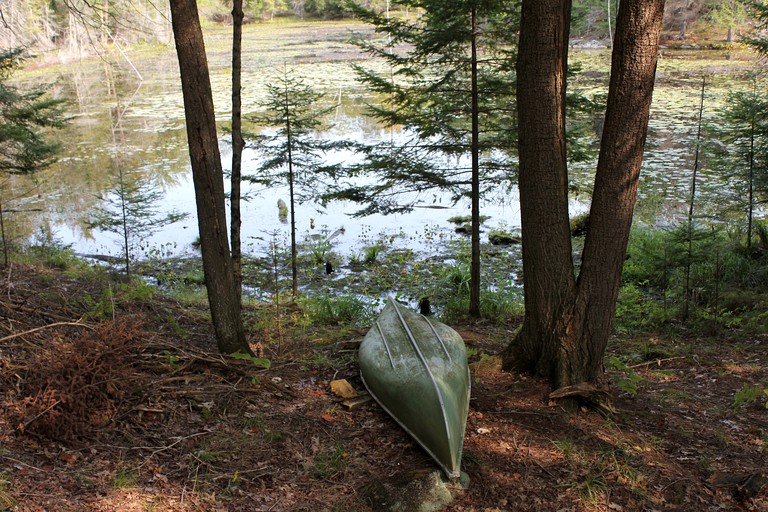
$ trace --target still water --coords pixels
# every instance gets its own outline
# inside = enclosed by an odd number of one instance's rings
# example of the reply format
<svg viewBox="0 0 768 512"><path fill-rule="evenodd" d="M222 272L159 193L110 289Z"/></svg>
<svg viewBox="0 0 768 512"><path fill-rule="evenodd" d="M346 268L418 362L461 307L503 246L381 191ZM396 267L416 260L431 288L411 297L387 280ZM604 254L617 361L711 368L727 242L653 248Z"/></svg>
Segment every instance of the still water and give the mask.
<svg viewBox="0 0 768 512"><path fill-rule="evenodd" d="M87 222L118 174L129 173L151 179L164 194L157 206L158 213L176 210L190 214L184 221L162 228L143 244L147 249L161 248L164 254L186 255L196 252L192 245L197 237L194 196L187 154L182 101L175 53L172 48L152 48L121 54L109 53L88 62L71 63L44 71L34 80L48 82L53 96L67 99L72 121L60 137L65 150L59 162L40 178L38 199L24 220L30 233L43 226L80 254L119 255L121 244L114 235L87 229ZM294 76L304 79L337 107L327 131L317 135L326 138L353 138L367 143L403 135L382 129L364 115L365 103L372 100L356 82L351 62L377 66L344 41L351 29L348 24L298 23L279 27L279 37L260 26L247 27L244 39L243 113L254 113L264 99L267 82L289 66ZM678 218L683 213L690 184L700 80L707 68L668 57L660 63L637 213L648 223ZM298 239L334 234L335 251L343 255L383 237L391 242L428 252L434 249L435 236L448 238L456 236L447 218L469 214L469 204L450 204L445 197L428 195L422 207L405 214L351 218L358 205L337 202L325 208L309 203L298 205L296 214ZM290 227L278 218L277 199L289 200L285 186L263 190L244 184L243 223L242 232L244 251L254 255L264 254L270 240L288 241ZM220 129L222 159L225 171L230 167L231 155L225 129L230 115L230 75L226 33L207 36L214 97ZM482 214L490 216L484 227L486 236L490 228L518 229L520 217L515 188L507 194L482 203ZM726 95L722 92L732 85L730 75L748 64L721 60L720 80L713 80L707 95L705 118L713 116L714 105ZM608 73L597 73L574 82L574 88L596 91L604 90ZM247 148L242 164L245 175L258 168L258 154ZM610 58L607 52L574 55L603 62ZM573 198L572 215L587 208L585 200ZM574 172L572 180L589 182L589 164L583 172ZM356 158L347 154L335 154L335 160Z"/></svg>

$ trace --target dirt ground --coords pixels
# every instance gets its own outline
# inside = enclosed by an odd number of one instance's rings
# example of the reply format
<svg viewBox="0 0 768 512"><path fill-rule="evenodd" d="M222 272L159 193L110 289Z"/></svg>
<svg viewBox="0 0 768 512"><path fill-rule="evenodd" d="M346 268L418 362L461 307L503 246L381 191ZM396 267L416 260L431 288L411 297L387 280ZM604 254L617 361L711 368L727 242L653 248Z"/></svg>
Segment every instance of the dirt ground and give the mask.
<svg viewBox="0 0 768 512"><path fill-rule="evenodd" d="M354 355L365 330L311 328L287 325L280 342L266 343L266 330L254 331L254 348L272 361L269 369L216 353L205 310L160 297L151 298L73 277L61 271L17 265L3 271L0 293L0 511L375 511L367 492L373 482L433 466L429 458L373 401L349 411L329 389L332 379L345 379L362 392ZM647 337L613 341L609 351L623 362L608 364L617 413L609 418L584 410L569 415L547 397L551 391L544 381L500 370L493 355L510 339L512 327L479 324L457 326L471 352L473 386L462 465L472 482L446 511L711 511L734 510L768 511L768 411L764 389L768 388L768 335L738 340L672 340Z"/></svg>

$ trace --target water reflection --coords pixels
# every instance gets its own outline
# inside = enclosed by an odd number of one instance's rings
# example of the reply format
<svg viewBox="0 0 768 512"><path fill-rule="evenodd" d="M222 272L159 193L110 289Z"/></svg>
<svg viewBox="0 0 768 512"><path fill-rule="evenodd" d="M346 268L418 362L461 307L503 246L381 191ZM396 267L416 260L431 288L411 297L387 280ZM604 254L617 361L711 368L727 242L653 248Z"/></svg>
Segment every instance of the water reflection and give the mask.
<svg viewBox="0 0 768 512"><path fill-rule="evenodd" d="M189 166L177 64L171 47L133 58L145 80L140 83L131 67L104 63L68 67L51 88L52 94L68 98L74 119L61 138L67 151L50 171L40 175L27 212L17 219L19 232L28 236L40 227L47 227L79 253L118 254L119 248L109 236L87 231L84 224L107 185L116 157L124 168L155 177L165 193L160 205L167 211L174 209L192 214L184 222L169 226L147 241L148 246L171 246L173 254L193 254L197 231L194 195ZM672 80L661 77L656 89L637 212L647 223L677 216L689 190L699 79L693 72ZM349 218L357 205L335 203L324 209L310 203L299 206L297 232L301 238L344 230L337 238L336 250L345 254L380 236L406 246L428 251L434 250L435 234L446 239L455 236L447 218L469 214L469 204L452 205L439 195L435 199L437 208L416 208L412 213L387 216L375 215L361 219ZM292 64L297 67L297 76L306 76L338 106L335 115L336 127L326 137L349 137L372 142L398 136L363 117L366 102L370 100L356 84L348 62L353 54L342 54L339 61L305 57L314 43L296 34L279 44L296 44ZM289 200L284 186L262 191L244 182L244 192L250 199L243 203L243 250L262 255L273 231L286 236L288 227L280 221L277 199ZM264 85L272 71L274 57L248 49L261 35L256 29L248 33L244 63L244 113L252 111L266 93ZM229 115L229 53L215 48L209 54L218 117L224 127ZM484 202L482 214L491 216L485 227L519 228L519 207L514 186L509 193ZM710 116L732 82L727 78L712 81L705 117ZM255 172L258 155L246 149L243 165L244 173ZM586 89L604 90L607 74L590 81L584 80L579 84ZM225 168L230 165L230 150L225 136L220 145ZM572 176L572 180L589 180L592 171L588 166ZM573 201L573 214L585 208L584 202ZM112 140L112 126L120 125L120 138ZM664 70L670 77L675 70Z"/></svg>

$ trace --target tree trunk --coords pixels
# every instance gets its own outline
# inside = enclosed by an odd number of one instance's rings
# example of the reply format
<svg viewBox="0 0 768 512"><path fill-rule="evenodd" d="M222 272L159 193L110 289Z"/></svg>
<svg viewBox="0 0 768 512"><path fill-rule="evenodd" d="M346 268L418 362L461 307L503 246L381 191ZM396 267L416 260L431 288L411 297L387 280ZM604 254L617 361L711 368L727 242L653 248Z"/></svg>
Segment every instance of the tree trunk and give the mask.
<svg viewBox="0 0 768 512"><path fill-rule="evenodd" d="M245 144L242 136L241 97L242 44L243 0L233 0L233 8L232 12L233 20L232 67L232 156L230 206L230 216L231 248L233 267L233 276L238 297L242 297L242 265L241 232L241 184L242 154Z"/></svg>
<svg viewBox="0 0 768 512"><path fill-rule="evenodd" d="M219 349L225 353L250 352L244 337L240 301L234 282L232 261L228 242L222 168L217 136L210 80L202 33L195 0L170 0L173 29L181 77L189 148L195 193L204 273L209 303Z"/></svg>
<svg viewBox="0 0 768 512"><path fill-rule="evenodd" d="M479 318L481 313L480 308L481 273L480 232L480 211L479 148L479 105L477 44L478 30L476 7L473 3L471 14L471 169L471 243L470 294L469 313L471 317Z"/></svg>
<svg viewBox="0 0 768 512"><path fill-rule="evenodd" d="M570 5L567 0L523 1L518 67L518 85L521 216L523 232L523 273L526 311L522 328L503 355L505 368L515 367L548 377L555 388L587 382L599 384L602 374L602 363L615 307L634 207L652 94L664 0L650 0L620 3L617 17L607 109L588 227L579 279L574 279L568 223L567 172L565 159L564 110L565 76Z"/></svg>
<svg viewBox="0 0 768 512"><path fill-rule="evenodd" d="M560 340L564 338L575 294L575 283L572 259L568 207L567 174L565 144L565 96L570 0L533 0L523 2L517 68L517 95L519 134L519 183L521 207L525 315L522 329L505 354L505 368L515 367L553 378L557 375L556 364L561 358L558 353Z"/></svg>
<svg viewBox="0 0 768 512"><path fill-rule="evenodd" d="M574 346L572 353L576 358L567 374L561 376L561 384L569 385L581 382L598 382L603 372L603 359L614 314L636 199L655 77L659 39L663 14L664 0L645 0L634 2L621 2L619 6L604 129L581 268L579 277L573 330L568 343Z"/></svg>

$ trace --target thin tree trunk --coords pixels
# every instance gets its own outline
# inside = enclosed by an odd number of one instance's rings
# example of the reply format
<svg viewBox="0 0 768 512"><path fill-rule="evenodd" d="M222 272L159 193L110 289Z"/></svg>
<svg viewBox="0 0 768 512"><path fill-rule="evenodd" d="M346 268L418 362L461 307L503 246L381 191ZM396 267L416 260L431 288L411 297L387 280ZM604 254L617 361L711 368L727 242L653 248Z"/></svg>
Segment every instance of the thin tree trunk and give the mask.
<svg viewBox="0 0 768 512"><path fill-rule="evenodd" d="M285 113L286 131L287 147L288 167L289 189L291 236L291 258L292 280L292 296L294 300L298 297L298 277L297 254L296 225L295 212L295 193L294 189L295 181L292 150L293 146L293 140L291 128L291 114L289 106L290 102L287 78L287 71L286 71L285 94Z"/></svg>
<svg viewBox="0 0 768 512"><path fill-rule="evenodd" d="M747 249L751 249L752 245L753 219L754 211L754 192L755 170L755 143L756 121L755 106L752 104L750 116L750 139L749 162L748 211L747 244ZM753 103L757 96L756 86L757 84L756 76L753 85Z"/></svg>
<svg viewBox="0 0 768 512"><path fill-rule="evenodd" d="M232 12L233 20L232 67L232 164L231 171L230 216L231 248L233 268L233 276L238 297L242 297L242 279L241 214L241 191L242 153L245 145L242 135L241 99L242 51L243 0L233 0L233 8Z"/></svg>
<svg viewBox="0 0 768 512"><path fill-rule="evenodd" d="M610 43L610 47L612 50L613 46L613 37L611 16L611 1L613 0L607 0L607 16L608 30Z"/></svg>
<svg viewBox="0 0 768 512"><path fill-rule="evenodd" d="M703 119L704 97L705 93L706 77L702 77L702 81L696 143L689 207L687 222L687 257L685 279L685 298L682 316L683 320L687 319L689 314L691 290L690 285L693 248L694 215L695 209L695 200L699 161Z"/></svg>
<svg viewBox="0 0 768 512"><path fill-rule="evenodd" d="M4 267L7 268L9 264L9 256L8 252L9 250L5 230L4 212L3 207L2 200L0 200L0 237L2 240L3 251L4 257Z"/></svg>
<svg viewBox="0 0 768 512"><path fill-rule="evenodd" d="M251 352L244 338L240 301L233 277L233 268L227 232L226 213L223 182L223 173L217 135L211 86L202 32L195 0L170 0L173 29L180 70L190 156L195 192L204 274L213 323L219 350L225 353Z"/></svg>
<svg viewBox="0 0 768 512"><path fill-rule="evenodd" d="M476 7L473 3L471 15L471 142L471 225L471 240L470 295L469 314L473 317L480 317L480 292L481 288L480 279L480 209L479 198L480 194L479 175L479 104L477 43L478 29L476 17Z"/></svg>

